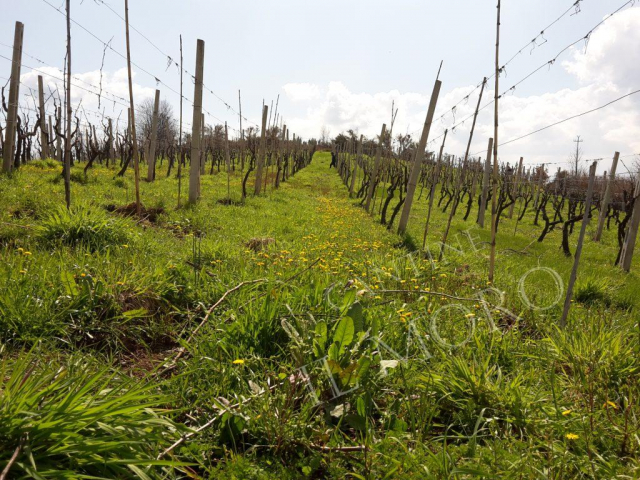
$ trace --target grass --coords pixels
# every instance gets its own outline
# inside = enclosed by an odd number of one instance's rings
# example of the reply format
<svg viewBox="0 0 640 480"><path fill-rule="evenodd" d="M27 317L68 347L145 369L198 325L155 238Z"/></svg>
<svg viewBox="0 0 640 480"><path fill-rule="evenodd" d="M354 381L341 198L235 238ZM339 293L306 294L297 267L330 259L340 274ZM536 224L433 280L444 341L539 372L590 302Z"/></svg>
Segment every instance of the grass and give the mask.
<svg viewBox="0 0 640 480"><path fill-rule="evenodd" d="M62 211L64 191L55 162L36 162L0 180L0 279L0 341L3 345L0 378L0 468L20 446L20 453L10 472L17 478L188 478L551 478L636 478L640 473L638 450L639 342L636 262L629 276L610 265L615 256L615 233L606 231L601 246L586 241L568 329L557 328L561 305L554 305L555 282L547 270L534 270L524 280L528 301L548 309L530 309L519 293L519 281L534 267L553 268L565 284L572 264L560 251L560 232L552 232L543 244L532 243L524 256L501 250L521 250L538 236L529 215L518 225L507 219L501 220L495 285L487 285L487 229L471 228L471 241L461 233L474 225L455 217L449 237L459 251L449 250L440 263L406 247L421 244L426 205L424 195L416 204L409 223L409 236L401 239L355 205L324 152L306 168L267 195L240 202L240 171L232 175L232 205L217 203L226 196L226 174L203 176L201 203L177 210L177 180L159 173L154 184L141 183L144 207L165 209L155 220L139 221L106 210L133 201L133 178L99 166L72 184L73 212ZM428 242L438 241L448 216L436 209ZM209 422L209 426L155 461L175 440ZM190 339L212 304L243 281L250 282L229 293Z"/></svg>

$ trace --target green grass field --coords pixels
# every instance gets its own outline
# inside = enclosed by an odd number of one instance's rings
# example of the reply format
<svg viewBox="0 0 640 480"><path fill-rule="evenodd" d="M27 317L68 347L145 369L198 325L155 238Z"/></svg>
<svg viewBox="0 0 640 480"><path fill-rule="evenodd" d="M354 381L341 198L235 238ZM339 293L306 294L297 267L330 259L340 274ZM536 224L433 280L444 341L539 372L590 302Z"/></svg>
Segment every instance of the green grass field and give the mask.
<svg viewBox="0 0 640 480"><path fill-rule="evenodd" d="M204 175L199 205L177 209L177 178L165 178L163 165L154 184L141 183L143 205L165 211L140 222L110 210L134 201L132 172L116 179L117 170L95 167L85 178L80 165L72 170L72 211L65 211L63 183L55 161L37 161L0 180L0 354L0 471L17 451L8 478L564 478L636 478L640 475L639 386L638 260L628 275L612 265L618 248L615 231L606 231L601 245L592 242L588 231L567 329L557 327L564 299L548 269L556 271L564 289L573 261L560 251L560 231L552 232L543 243L534 242L540 231L529 214L516 227L515 220L501 219L495 283L487 285L489 231L475 226L475 207L466 223L457 214L448 239L453 247L439 263L409 246L422 244L427 192L413 205L408 238L400 238L359 207L330 165L329 153L317 153L312 163L274 191L240 204L240 172L231 177L231 206L220 203L227 195L227 174ZM434 210L428 240L435 259L448 213ZM574 251L578 227L571 237Z"/></svg>

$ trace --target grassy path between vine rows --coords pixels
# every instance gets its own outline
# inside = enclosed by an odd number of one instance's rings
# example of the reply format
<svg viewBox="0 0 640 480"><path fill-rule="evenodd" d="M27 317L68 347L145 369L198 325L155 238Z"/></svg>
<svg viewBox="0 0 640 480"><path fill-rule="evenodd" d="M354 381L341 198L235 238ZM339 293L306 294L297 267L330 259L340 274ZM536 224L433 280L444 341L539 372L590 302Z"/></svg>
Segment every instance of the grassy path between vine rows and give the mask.
<svg viewBox="0 0 640 480"><path fill-rule="evenodd" d="M533 256L500 255L495 285L486 285L486 231L471 231L479 247L450 251L440 263L402 246L408 244L361 209L329 166L329 153L318 153L312 163L279 188L243 204L222 205L227 189L225 173L202 176L202 200L197 206L177 209L177 180L160 172L154 184L142 183L142 202L158 215L140 223L109 210L132 202L133 177L115 178L116 169L97 167L84 176L79 166L72 171L72 214L63 209L64 188L55 162L35 162L0 182L0 335L2 361L0 371L0 467L20 448L11 472L17 478L74 476L161 478L344 478L597 478L639 475L637 431L639 384L636 273L623 277L603 260L614 246L609 231L600 250L588 246L568 330L557 329L558 306L543 311L527 308L518 292L518 279L534 265L555 267L564 280L570 262L557 256L553 241L531 246ZM526 217L515 236L506 220L499 247L521 250L536 233ZM555 294L555 287L545 275L531 274L526 284L528 298L543 303ZM410 235L419 245L425 200L423 196L411 218ZM162 457L165 464L151 464L167 447L209 421L210 425ZM230 293L187 343L213 303L242 282L249 282ZM436 211L430 241L437 239L447 215ZM240 172L231 176L231 199L240 202ZM183 350L183 354L167 374L157 375ZM465 222L454 220L452 235L468 228Z"/></svg>

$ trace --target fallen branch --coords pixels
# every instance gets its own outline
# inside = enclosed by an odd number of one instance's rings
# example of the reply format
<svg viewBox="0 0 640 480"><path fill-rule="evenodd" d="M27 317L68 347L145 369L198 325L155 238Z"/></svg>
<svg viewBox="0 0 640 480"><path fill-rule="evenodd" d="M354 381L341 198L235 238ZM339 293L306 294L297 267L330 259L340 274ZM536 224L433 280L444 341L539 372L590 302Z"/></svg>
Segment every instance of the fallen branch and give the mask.
<svg viewBox="0 0 640 480"><path fill-rule="evenodd" d="M367 451L370 449L365 445L349 446L339 447L334 447L324 446L313 444L308 445L308 447L315 450L328 453L335 452L360 452Z"/></svg>
<svg viewBox="0 0 640 480"><path fill-rule="evenodd" d="M319 256L318 258L302 270L301 270L290 277L279 282L284 284L296 278L302 274L309 270L318 263L321 259ZM252 298L247 302L240 307L240 309L244 307L255 300L259 299L266 295L269 292L264 292Z"/></svg>
<svg viewBox="0 0 640 480"><path fill-rule="evenodd" d="M224 408L223 411L215 415L204 424L191 432L181 436L177 441L163 451L157 456L157 460L162 459L167 454L186 441L212 425L217 419L225 413L230 411L230 409L234 409L244 405L266 392L264 389L263 391L254 396L245 399L233 405ZM268 391L271 392L282 385L286 382L280 382L269 387ZM296 387L301 381L299 380L295 382Z"/></svg>
<svg viewBox="0 0 640 480"><path fill-rule="evenodd" d="M422 290L378 290L374 292L377 294L383 294L387 293L392 294L398 293L413 294L419 294L436 296L445 297L451 299L463 301L471 301L475 302L479 300L476 298L471 298L459 297L443 293L436 292L432 291Z"/></svg>
<svg viewBox="0 0 640 480"><path fill-rule="evenodd" d="M16 461L21 453L24 442L23 438L20 443L14 452L8 463L0 474L0 480L6 480L8 477L9 471L12 466Z"/></svg>
<svg viewBox="0 0 640 480"><path fill-rule="evenodd" d="M23 228L28 229L33 229L36 227L29 225L22 225L13 223L1 222L0 223L2 225L6 225L6 226Z"/></svg>
<svg viewBox="0 0 640 480"><path fill-rule="evenodd" d="M267 281L268 280L263 278L249 281L244 281L232 288L228 290L221 296L219 300L212 305L207 311L203 319L187 338L186 343L190 343L193 338L208 320L212 312L225 300L227 296L243 287L243 286ZM165 369L158 373L159 377L163 375L174 368L175 368L177 362L186 351L185 346L181 347L176 355L171 362Z"/></svg>

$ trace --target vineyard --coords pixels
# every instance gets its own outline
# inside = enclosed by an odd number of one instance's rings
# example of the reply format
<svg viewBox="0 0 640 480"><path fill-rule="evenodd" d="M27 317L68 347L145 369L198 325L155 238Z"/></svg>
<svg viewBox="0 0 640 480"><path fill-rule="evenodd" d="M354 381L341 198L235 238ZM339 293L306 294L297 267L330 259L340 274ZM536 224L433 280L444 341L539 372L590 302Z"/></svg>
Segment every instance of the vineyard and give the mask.
<svg viewBox="0 0 640 480"><path fill-rule="evenodd" d="M622 145L607 158L582 158L578 150L570 162L534 162L500 155L500 148L584 116L593 115L639 92L621 92L608 104L553 121L520 137L500 139L500 104L507 95L635 3L625 2L573 44L505 89L506 69L581 9L578 0L504 63L500 46L501 4L498 0L494 72L441 114L442 62L419 130L399 132L397 107L367 136L354 127L331 137L307 138L288 128L280 97L262 103L258 122L252 121L238 89L237 105L211 90L203 39L195 42L195 69L184 65L182 35L179 56L168 54L130 20L129 2L94 1L122 31L126 48L122 50L73 17L82 3L66 0L61 7L43 0L40 6L66 24L64 68L57 71L22 46L29 27L17 20L2 79L0 212L0 479L117 478L167 479L376 478L638 478L640 474L640 298L640 261L635 253L640 219L640 161ZM99 52L103 61L95 83L73 75L74 48ZM103 68L107 54L125 65L127 94L103 87ZM139 41L159 52L160 68L142 68L152 62L132 53ZM141 96L134 72L155 81L153 95ZM491 134L479 126L481 113L492 106ZM77 91L99 104L96 110L74 100ZM456 133L465 137L463 152L447 145ZM207 99L220 104L226 121L209 112ZM487 148L473 152L478 138ZM455 116L465 105L471 115Z"/></svg>

